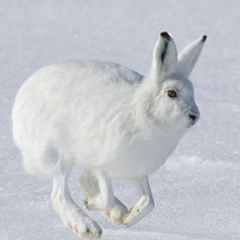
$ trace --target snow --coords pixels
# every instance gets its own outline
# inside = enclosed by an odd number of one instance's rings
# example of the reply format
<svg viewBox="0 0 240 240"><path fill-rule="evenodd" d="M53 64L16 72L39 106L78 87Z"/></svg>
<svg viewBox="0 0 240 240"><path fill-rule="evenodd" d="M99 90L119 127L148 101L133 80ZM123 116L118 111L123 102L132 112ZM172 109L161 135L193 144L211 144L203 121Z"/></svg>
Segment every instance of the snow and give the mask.
<svg viewBox="0 0 240 240"><path fill-rule="evenodd" d="M240 99L240 48L239 44L240 30L239 26L240 18L239 12L240 4L238 0L227 1L223 0L182 1L172 0L167 1L151 0L113 1L109 0L95 1L74 0L68 1L46 0L39 1L23 0L4 1L0 0L0 43L1 47L0 62L1 73L0 86L0 201L1 208L0 221L0 240L79 239L63 226L51 206L50 195L52 184L51 180L28 175L23 169L20 156L12 141L11 128L11 108L15 94L25 79L41 66L69 59L86 59L91 58L114 61L132 68L141 73L146 74L150 65L152 50L159 33L166 30L172 33L180 50L187 43L205 34L209 36L198 63L192 74L192 79L195 87L196 99L201 111L201 120L182 140L180 144L165 166L150 178L156 206L152 213L135 226L128 228L112 225L96 212L89 213L104 229L103 240L117 239L204 240L240 240L240 143L239 139ZM138 197L133 185L126 181L115 181L114 188L117 196L130 206ZM74 198L82 207L84 196L79 190L77 168L71 181L71 187Z"/></svg>

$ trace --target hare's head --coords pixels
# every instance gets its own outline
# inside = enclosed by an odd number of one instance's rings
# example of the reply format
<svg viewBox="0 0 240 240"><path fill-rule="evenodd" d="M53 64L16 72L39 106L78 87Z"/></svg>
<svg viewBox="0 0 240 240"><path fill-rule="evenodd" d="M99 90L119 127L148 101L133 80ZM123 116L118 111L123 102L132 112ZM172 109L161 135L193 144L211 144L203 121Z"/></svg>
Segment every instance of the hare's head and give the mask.
<svg viewBox="0 0 240 240"><path fill-rule="evenodd" d="M160 33L160 36L153 51L153 63L151 73L146 82L151 82L151 92L153 93L151 113L155 119L168 125L172 128L181 129L185 129L196 123L200 115L194 99L194 93L192 83L187 79L197 61L207 37L205 36L191 43L185 47L178 56L176 46L173 39L167 32Z"/></svg>

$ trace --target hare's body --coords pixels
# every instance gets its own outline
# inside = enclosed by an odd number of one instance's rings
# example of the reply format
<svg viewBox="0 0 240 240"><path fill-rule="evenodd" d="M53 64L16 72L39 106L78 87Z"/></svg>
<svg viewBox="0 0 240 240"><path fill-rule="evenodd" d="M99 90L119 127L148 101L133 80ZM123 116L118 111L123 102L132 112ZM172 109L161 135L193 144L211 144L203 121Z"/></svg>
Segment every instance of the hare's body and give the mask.
<svg viewBox="0 0 240 240"><path fill-rule="evenodd" d="M17 95L13 110L13 127L14 139L23 156L26 168L33 172L41 173L54 177L54 188L52 194L52 200L54 208L60 215L64 223L81 236L92 239L100 238L102 232L100 227L79 208L72 199L68 190L67 181L73 166L77 164L82 166L86 169L81 178L81 183L88 197L85 203L87 208L101 210L104 215L114 222L129 226L134 224L150 212L154 205L152 196L148 181L148 174L157 170L166 160L176 146L179 140L189 127L195 123L199 114L193 95L193 88L187 77L191 71L200 53L205 37L189 45L180 55L178 62L174 42L167 33L162 33L154 51L154 62L149 76L145 78L134 71L116 64L93 61L82 62L78 61L69 62L48 66L35 73L22 87ZM110 178L133 178L138 184L143 195L130 211L113 195Z"/></svg>
<svg viewBox="0 0 240 240"><path fill-rule="evenodd" d="M145 114L141 115L137 112L140 107L136 102L139 93L144 88L141 84L143 77L135 72L117 64L92 61L84 62L76 61L49 66L40 70L35 74L24 84L19 92L14 109L14 138L24 157L26 168L35 171L39 171L45 174L51 174L60 159L68 165L80 164L88 168L100 168L107 171L110 177L131 178L140 177L155 171L163 164L176 145L181 134L171 133L171 129L162 128L161 124ZM141 128L140 124L146 124L147 128Z"/></svg>

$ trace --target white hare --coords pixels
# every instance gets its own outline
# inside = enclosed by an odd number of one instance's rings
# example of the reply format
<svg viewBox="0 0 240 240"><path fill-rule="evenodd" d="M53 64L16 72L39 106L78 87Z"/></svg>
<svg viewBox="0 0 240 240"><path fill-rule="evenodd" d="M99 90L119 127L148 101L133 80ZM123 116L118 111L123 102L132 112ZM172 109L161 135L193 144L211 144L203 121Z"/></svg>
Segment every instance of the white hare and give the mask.
<svg viewBox="0 0 240 240"><path fill-rule="evenodd" d="M17 95L13 109L13 132L15 143L21 151L26 169L32 172L40 173L51 176L54 182L51 198L53 206L65 225L69 226L75 233L84 238L91 239L99 239L102 234L102 229L96 222L84 213L71 197L68 186L68 179L72 169L76 165L81 165L84 169L80 182L87 195L85 202L86 208L99 210L113 222L130 226L136 223L148 214L154 208L154 202L148 180L148 175L156 171L162 165L173 151L181 137L199 119L199 112L194 100L194 94L192 85L188 77L197 61L207 36L205 36L187 45L179 55L171 35L162 31L153 52L153 62L149 74L146 78L132 70L114 63L94 61L76 61L57 64L46 67L38 71L24 83ZM111 183L111 178L133 179L138 185L142 195L129 211L114 195Z"/></svg>

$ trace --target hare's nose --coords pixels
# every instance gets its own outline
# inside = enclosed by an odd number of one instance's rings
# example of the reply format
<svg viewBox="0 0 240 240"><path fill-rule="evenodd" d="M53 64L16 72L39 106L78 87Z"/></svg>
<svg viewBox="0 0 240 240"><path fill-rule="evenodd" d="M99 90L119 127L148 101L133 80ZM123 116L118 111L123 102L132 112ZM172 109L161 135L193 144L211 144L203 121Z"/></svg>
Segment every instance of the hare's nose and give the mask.
<svg viewBox="0 0 240 240"><path fill-rule="evenodd" d="M189 113L190 120L191 118L194 123L198 118L198 115L192 112L189 112Z"/></svg>

